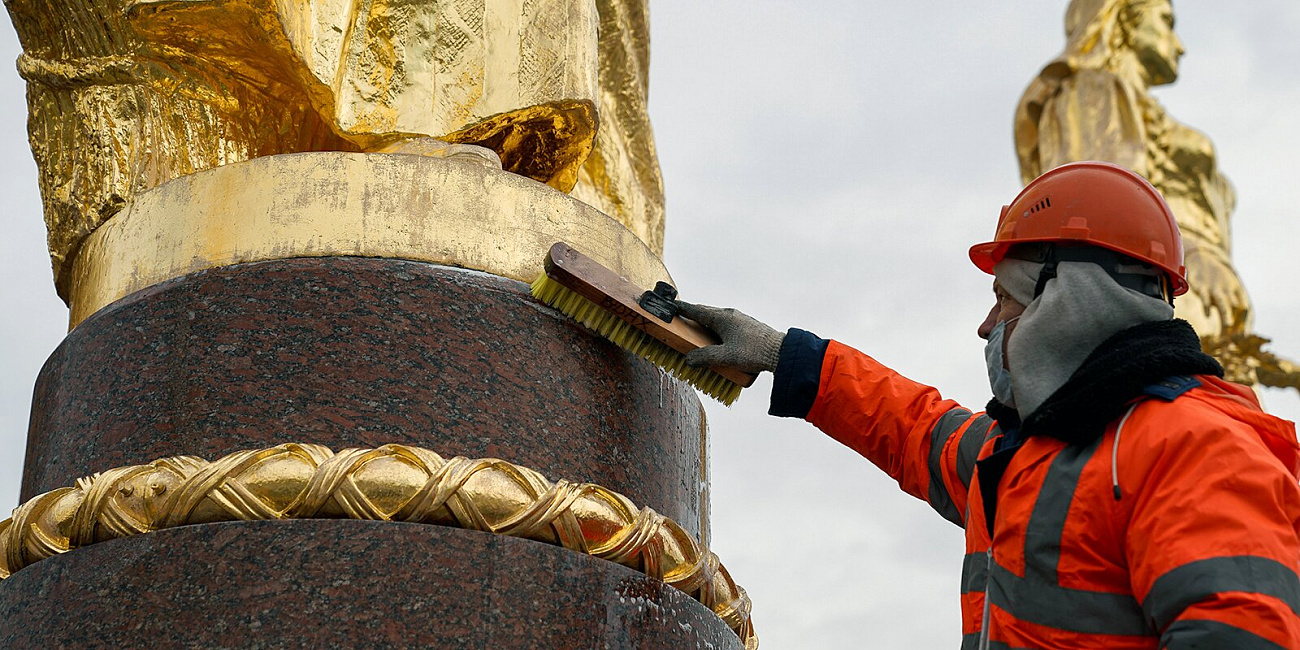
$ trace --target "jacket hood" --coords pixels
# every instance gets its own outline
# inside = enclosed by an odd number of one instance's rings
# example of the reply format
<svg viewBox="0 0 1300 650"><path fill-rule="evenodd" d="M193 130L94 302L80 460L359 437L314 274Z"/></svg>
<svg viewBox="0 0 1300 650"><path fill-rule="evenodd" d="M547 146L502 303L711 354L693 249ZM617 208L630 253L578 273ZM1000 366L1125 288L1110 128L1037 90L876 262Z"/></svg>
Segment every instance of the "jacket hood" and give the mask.
<svg viewBox="0 0 1300 650"><path fill-rule="evenodd" d="M1228 416L1249 426L1294 477L1300 478L1300 448L1295 423L1264 412L1252 388L1222 379L1223 370L1216 360L1201 351L1198 336L1189 324L1179 319L1138 325L1120 332L1098 346L1071 378L1025 421L1021 421L1016 410L993 400L986 407L987 414L996 420L1004 432L1019 430L1023 436L1046 435L1074 445L1085 446L1102 434L1110 422L1119 417L1131 402L1145 393L1148 386L1175 375L1194 375L1201 385L1197 395Z"/></svg>
<svg viewBox="0 0 1300 650"><path fill-rule="evenodd" d="M1109 423L1119 417L1132 401L1142 396L1150 385L1172 376L1194 375L1201 385L1195 394L1228 416L1249 426L1292 475L1300 479L1300 449L1295 424L1264 412L1252 388L1221 379L1224 372L1216 360L1201 351L1199 338L1189 324L1181 319L1140 324L1117 333L1097 347L1063 386L1023 423L1017 421L1014 411L994 401L987 410L1006 430L1019 426L1024 436L1046 435L1074 445L1086 446L1103 433Z"/></svg>
<svg viewBox="0 0 1300 650"><path fill-rule="evenodd" d="M1255 393L1248 387L1211 376L1199 377L1203 382L1205 398L1212 401L1219 410L1250 427L1257 432L1265 445L1282 463L1293 476L1300 478L1300 444L1297 440L1296 426L1293 422L1274 416L1263 411Z"/></svg>
<svg viewBox="0 0 1300 650"><path fill-rule="evenodd" d="M1109 423L1119 417L1133 400L1143 395L1148 386L1172 376L1190 375L1222 377L1223 370L1216 360L1201 351L1199 339L1192 327L1182 319L1143 323L1120 331L1098 345L1063 385L1048 397L1046 401L1023 421L1022 430L1026 436L1045 435L1056 438L1073 445L1086 446L1102 434Z"/></svg>

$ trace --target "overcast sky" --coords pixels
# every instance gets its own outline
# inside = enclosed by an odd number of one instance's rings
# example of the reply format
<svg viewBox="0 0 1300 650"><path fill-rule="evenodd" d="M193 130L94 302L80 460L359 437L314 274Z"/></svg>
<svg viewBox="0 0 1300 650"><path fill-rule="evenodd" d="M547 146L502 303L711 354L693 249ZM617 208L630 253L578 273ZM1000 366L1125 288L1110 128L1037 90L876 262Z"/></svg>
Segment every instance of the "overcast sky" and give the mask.
<svg viewBox="0 0 1300 650"><path fill-rule="evenodd" d="M990 307L990 279L968 263L966 248L991 236L999 208L1020 189L1011 133L1011 116L1025 84L1062 48L1065 2L824 1L652 0L652 111L668 199L666 260L686 300L735 306L779 328L796 326L841 340L977 409L989 399L981 347L974 331ZM962 532L901 491L875 468L803 422L766 417L770 377L764 377L730 410L710 402L714 549L754 600L754 621L765 648L945 648L959 645L958 582L962 552ZM1210 135L1240 198L1234 222L1236 264L1255 302L1257 330L1294 358L1300 358L1300 292L1295 291L1300 201L1300 5L1295 0L1176 0L1178 30L1188 51L1179 83L1156 93L1173 117ZM53 291L32 159L26 145L24 89L10 63L0 63L0 187L5 223L0 252L0 507L15 506L32 388L39 367L65 334L66 310ZM1292 393L1266 391L1268 410L1293 420L1300 418L1300 400ZM11 26L0 27L0 62L13 61L19 52Z"/></svg>

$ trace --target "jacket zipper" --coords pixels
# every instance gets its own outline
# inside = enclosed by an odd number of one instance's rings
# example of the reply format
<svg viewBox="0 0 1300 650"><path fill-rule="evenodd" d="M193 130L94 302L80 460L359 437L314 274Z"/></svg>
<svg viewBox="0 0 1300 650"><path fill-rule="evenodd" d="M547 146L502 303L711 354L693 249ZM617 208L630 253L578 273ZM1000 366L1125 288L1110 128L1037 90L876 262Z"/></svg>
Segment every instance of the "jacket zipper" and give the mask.
<svg viewBox="0 0 1300 650"><path fill-rule="evenodd" d="M979 650L989 650L990 646L990 634L989 630L990 616L990 585L992 576L993 554L992 545L986 550L986 578L984 594L980 641L978 646Z"/></svg>

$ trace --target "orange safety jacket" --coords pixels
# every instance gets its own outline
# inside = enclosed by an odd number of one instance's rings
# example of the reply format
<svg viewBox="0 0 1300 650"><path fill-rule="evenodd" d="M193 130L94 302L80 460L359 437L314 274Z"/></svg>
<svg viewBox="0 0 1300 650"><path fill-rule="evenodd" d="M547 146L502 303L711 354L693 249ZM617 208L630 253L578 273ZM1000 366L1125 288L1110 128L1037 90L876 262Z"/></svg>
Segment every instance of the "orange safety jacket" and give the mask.
<svg viewBox="0 0 1300 650"><path fill-rule="evenodd" d="M1121 406L1125 411L1088 444L1074 445L1047 435L1030 435L1020 446L999 455L1006 434L993 418L942 398L934 388L906 379L862 352L792 329L783 344L772 397L772 414L802 417L890 474L906 492L929 503L940 515L965 529L966 551L961 583L963 648L1103 648L1107 649L1300 648L1300 486L1296 483L1300 462L1294 424L1262 413L1251 389L1208 375L1187 376L1156 386Z"/></svg>

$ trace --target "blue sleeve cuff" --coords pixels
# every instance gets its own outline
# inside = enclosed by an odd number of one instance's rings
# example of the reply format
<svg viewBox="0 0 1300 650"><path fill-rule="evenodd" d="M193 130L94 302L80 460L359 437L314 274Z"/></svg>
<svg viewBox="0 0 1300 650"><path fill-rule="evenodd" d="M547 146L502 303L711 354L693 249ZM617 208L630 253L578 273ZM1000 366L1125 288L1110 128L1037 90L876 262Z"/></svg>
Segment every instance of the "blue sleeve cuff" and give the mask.
<svg viewBox="0 0 1300 650"><path fill-rule="evenodd" d="M772 416L805 418L812 407L818 394L822 365L830 340L820 338L809 332L791 327L781 345L778 364L774 374L774 381L769 411Z"/></svg>

